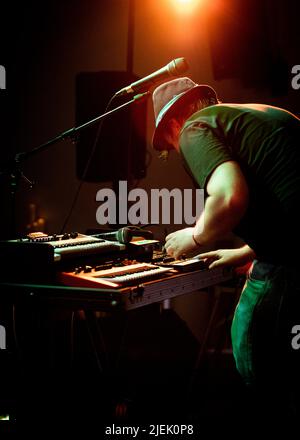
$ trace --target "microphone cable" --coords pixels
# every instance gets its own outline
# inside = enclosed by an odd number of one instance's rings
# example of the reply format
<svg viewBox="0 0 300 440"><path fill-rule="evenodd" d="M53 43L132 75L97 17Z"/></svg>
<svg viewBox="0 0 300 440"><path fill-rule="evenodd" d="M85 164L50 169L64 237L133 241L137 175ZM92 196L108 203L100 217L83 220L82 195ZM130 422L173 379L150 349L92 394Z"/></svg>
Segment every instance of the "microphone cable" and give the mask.
<svg viewBox="0 0 300 440"><path fill-rule="evenodd" d="M99 140L104 120L103 118L99 123L96 135L94 140L93 145L91 150L82 175L76 190L68 213L61 229L60 234L64 233L65 229L68 224L73 212L75 207L83 185L85 181L86 176L97 146ZM115 93L110 99L104 111L105 114L109 109L113 101L116 97Z"/></svg>

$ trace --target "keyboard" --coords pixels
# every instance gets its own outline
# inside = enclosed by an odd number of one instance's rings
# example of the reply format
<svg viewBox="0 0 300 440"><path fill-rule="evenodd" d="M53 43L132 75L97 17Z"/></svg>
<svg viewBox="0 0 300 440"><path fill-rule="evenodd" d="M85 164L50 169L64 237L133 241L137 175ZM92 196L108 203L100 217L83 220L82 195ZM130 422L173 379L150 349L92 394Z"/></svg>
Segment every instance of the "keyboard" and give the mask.
<svg viewBox="0 0 300 440"><path fill-rule="evenodd" d="M59 273L58 277L59 281L66 285L77 287L99 287L116 288L139 284L147 281L161 278L168 273L172 273L172 269L155 265L150 263L139 262L135 262L132 264L128 264L118 267L114 266L108 269L102 269L96 266L97 267L88 266L78 267L71 271Z"/></svg>
<svg viewBox="0 0 300 440"><path fill-rule="evenodd" d="M87 256L124 250L126 246L118 242L114 242L92 236L76 233L56 235L49 235L42 233L33 233L24 238L0 242L0 250L11 258L23 256L26 260L30 259L33 263L38 263L43 259L47 263L56 262L81 256Z"/></svg>

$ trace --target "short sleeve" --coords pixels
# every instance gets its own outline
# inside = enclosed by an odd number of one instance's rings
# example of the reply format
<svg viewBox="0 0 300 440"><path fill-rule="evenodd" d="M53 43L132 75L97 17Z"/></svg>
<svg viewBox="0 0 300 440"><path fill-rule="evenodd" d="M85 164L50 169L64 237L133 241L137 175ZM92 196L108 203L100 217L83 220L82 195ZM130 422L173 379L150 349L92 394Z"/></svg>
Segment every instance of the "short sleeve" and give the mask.
<svg viewBox="0 0 300 440"><path fill-rule="evenodd" d="M213 129L206 124L201 122L193 122L184 128L180 136L180 152L187 166L200 188L205 189L209 177L216 167L225 162L233 159L232 155L229 149L215 133Z"/></svg>

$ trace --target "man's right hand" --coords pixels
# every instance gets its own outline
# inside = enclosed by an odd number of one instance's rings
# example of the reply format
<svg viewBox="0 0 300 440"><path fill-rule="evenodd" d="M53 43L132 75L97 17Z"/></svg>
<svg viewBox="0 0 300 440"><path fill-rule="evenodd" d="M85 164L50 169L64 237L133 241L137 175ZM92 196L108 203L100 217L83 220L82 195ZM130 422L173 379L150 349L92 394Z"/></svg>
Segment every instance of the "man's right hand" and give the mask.
<svg viewBox="0 0 300 440"><path fill-rule="evenodd" d="M198 256L206 261L210 269L215 267L226 266L237 267L242 266L250 262L255 258L255 254L253 250L248 246L246 245L242 247L237 249L221 249L200 254Z"/></svg>

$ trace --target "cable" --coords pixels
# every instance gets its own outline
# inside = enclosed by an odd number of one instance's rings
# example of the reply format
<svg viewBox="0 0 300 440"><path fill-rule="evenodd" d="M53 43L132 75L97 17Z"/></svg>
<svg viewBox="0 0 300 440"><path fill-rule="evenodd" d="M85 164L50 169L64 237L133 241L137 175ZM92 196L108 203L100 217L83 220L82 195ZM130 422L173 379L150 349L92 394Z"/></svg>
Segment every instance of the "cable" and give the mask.
<svg viewBox="0 0 300 440"><path fill-rule="evenodd" d="M63 234L68 223L74 210L74 208L77 202L79 195L87 174L88 170L96 149L100 136L102 129L104 119L101 119L98 128L94 142L88 159L85 166L81 179L77 187L71 206L61 229L60 234ZM104 113L106 113L107 112L116 96L117 95L113 95L110 99L105 109Z"/></svg>
<svg viewBox="0 0 300 440"><path fill-rule="evenodd" d="M98 128L94 142L83 172L81 179L77 187L71 206L61 229L60 234L63 234L70 219L77 201L86 176L91 162L93 158L100 136L102 130L103 120L105 119L101 119ZM115 93L110 99L105 109L104 113L106 113L110 107L114 99L118 97ZM140 99L144 96L149 94L149 92L145 92L145 93L134 96L134 100ZM148 153L148 164L146 164L146 168L149 168L152 158L151 153ZM124 103L122 107L128 104L129 103ZM138 184L139 180L137 183Z"/></svg>

